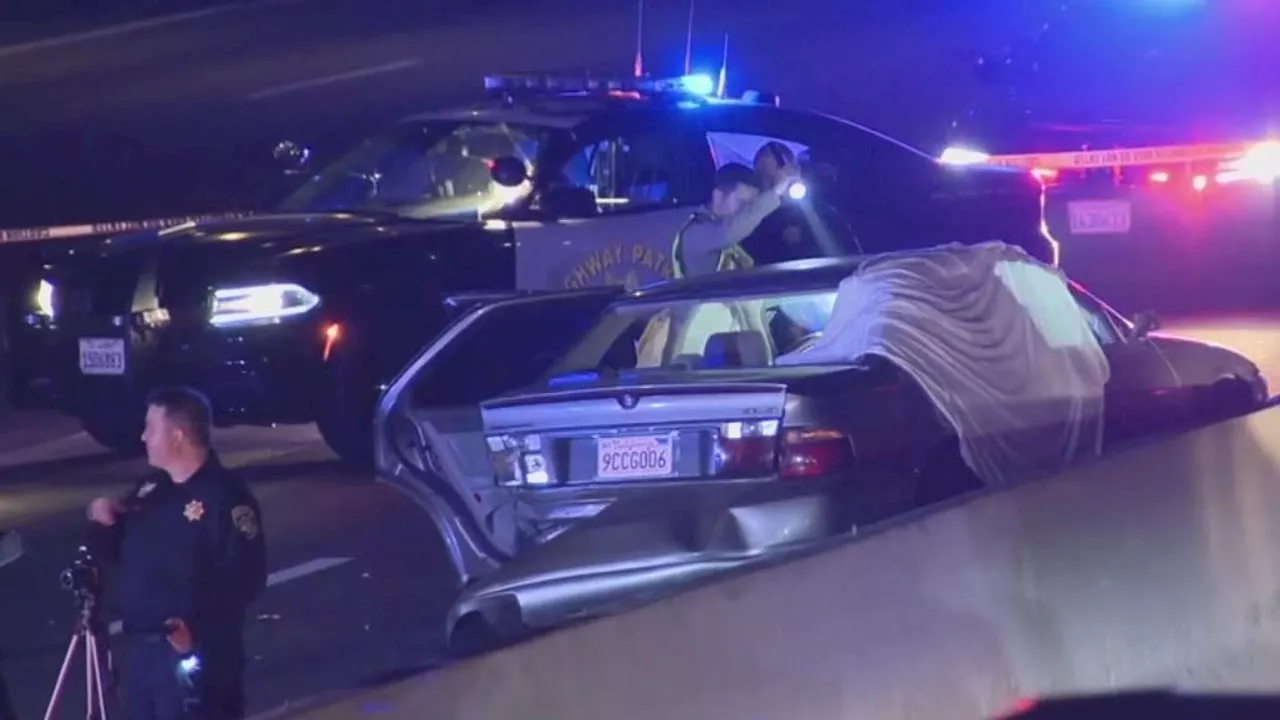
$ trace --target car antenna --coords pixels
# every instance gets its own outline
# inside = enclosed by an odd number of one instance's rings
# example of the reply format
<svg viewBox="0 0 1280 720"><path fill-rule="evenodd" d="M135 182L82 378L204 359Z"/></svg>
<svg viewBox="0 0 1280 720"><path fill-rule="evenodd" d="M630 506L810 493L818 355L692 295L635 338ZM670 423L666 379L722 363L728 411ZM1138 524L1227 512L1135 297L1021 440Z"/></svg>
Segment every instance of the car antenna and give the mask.
<svg viewBox="0 0 1280 720"><path fill-rule="evenodd" d="M719 73L716 90L716 96L719 98L724 98L726 90L727 71L727 67L729 48L729 34L725 33L722 55L722 64Z"/></svg>
<svg viewBox="0 0 1280 720"><path fill-rule="evenodd" d="M693 28L695 8L695 0L689 0L688 18L687 22L684 73L687 76L692 74L692 54Z"/></svg>
<svg viewBox="0 0 1280 720"><path fill-rule="evenodd" d="M635 78L641 78L644 74L642 49L643 43L644 1L645 0L637 0L638 11L637 20L637 25L636 48L633 67L633 73Z"/></svg>

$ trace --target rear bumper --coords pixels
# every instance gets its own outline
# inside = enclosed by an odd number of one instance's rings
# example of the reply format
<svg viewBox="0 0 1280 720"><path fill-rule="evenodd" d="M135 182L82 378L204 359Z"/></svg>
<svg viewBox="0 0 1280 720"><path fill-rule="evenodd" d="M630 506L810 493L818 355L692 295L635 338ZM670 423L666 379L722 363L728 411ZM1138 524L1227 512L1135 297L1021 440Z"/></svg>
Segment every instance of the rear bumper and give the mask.
<svg viewBox="0 0 1280 720"><path fill-rule="evenodd" d="M1207 188L1205 192L1175 188L1056 189L1050 193L1045 212L1048 226L1062 247L1063 267L1073 277L1124 310L1154 309L1171 312L1238 306L1241 302L1280 302L1280 285L1274 281L1280 271L1280 189L1260 184L1242 185ZM1086 232L1078 222L1091 206L1128 212L1129 227L1108 232ZM1078 219L1073 230L1072 212ZM1161 307L1150 306L1158 298Z"/></svg>
<svg viewBox="0 0 1280 720"><path fill-rule="evenodd" d="M606 511L533 550L464 592L449 612L446 629L451 637L462 619L479 614L500 633L516 635L619 610L666 596L707 578L793 554L850 533L849 498L841 483L835 481L810 488L779 482L754 487L744 493L728 493L718 502L649 502L621 499Z"/></svg>
<svg viewBox="0 0 1280 720"><path fill-rule="evenodd" d="M210 399L216 425L260 425L314 422L327 373L319 321L305 319L294 322L240 329L210 327L139 329L108 322L64 323L35 334L26 343L29 367L41 369L30 374L25 384L41 388L42 395L61 411L81 417L109 418L140 411L146 392L158 386L181 385L197 388ZM109 375L84 374L80 368L79 341L83 338L123 339L126 356L124 373Z"/></svg>

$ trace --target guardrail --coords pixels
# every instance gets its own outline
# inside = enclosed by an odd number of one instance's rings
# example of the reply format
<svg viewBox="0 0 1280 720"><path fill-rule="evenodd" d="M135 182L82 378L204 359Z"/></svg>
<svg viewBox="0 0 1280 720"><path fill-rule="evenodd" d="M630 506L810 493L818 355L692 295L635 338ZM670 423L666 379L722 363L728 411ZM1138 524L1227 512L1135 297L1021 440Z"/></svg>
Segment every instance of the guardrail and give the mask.
<svg viewBox="0 0 1280 720"><path fill-rule="evenodd" d="M498 653L372 690L297 717L319 720L363 717L375 706L380 718L414 720L427 714L459 720L554 718L558 720L701 720L707 718L874 718L889 720L992 717L1022 696L1095 692L1176 684L1197 690L1280 690L1280 457L1267 447L1280 435L1280 409L1274 409L1137 449L1060 477L977 498L870 533L822 554L707 586L633 612L569 629Z"/></svg>
<svg viewBox="0 0 1280 720"><path fill-rule="evenodd" d="M106 235L111 235L153 229L161 229L191 222L242 218L252 216L252 212L229 212L153 219L105 222L71 225L34 227L0 230L0 244L7 243L30 242L59 239L85 238Z"/></svg>

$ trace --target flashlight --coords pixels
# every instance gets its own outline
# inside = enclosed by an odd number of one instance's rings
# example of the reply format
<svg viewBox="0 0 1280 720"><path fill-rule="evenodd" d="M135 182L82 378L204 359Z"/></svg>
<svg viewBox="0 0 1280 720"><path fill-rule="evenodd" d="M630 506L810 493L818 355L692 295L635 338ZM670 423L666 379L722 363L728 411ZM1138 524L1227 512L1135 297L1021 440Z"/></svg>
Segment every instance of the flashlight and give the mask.
<svg viewBox="0 0 1280 720"><path fill-rule="evenodd" d="M179 682L185 687L190 688L194 688L198 679L201 669L201 662L197 655L192 654L185 657L181 658L177 665L176 671Z"/></svg>

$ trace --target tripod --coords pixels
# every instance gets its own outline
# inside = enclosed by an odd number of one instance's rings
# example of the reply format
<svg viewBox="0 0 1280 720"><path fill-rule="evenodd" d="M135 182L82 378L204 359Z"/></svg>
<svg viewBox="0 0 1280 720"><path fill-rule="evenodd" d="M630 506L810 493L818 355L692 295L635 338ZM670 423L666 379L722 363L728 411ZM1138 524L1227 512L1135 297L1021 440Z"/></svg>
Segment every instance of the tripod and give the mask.
<svg viewBox="0 0 1280 720"><path fill-rule="evenodd" d="M105 627L97 610L97 598L92 590L85 588L75 590L78 606L78 614L75 627L44 716L44 720L52 720L60 703L77 649L83 644L84 649L87 720L107 720L107 694L103 679L103 667L114 687L114 671L111 652L106 640Z"/></svg>

